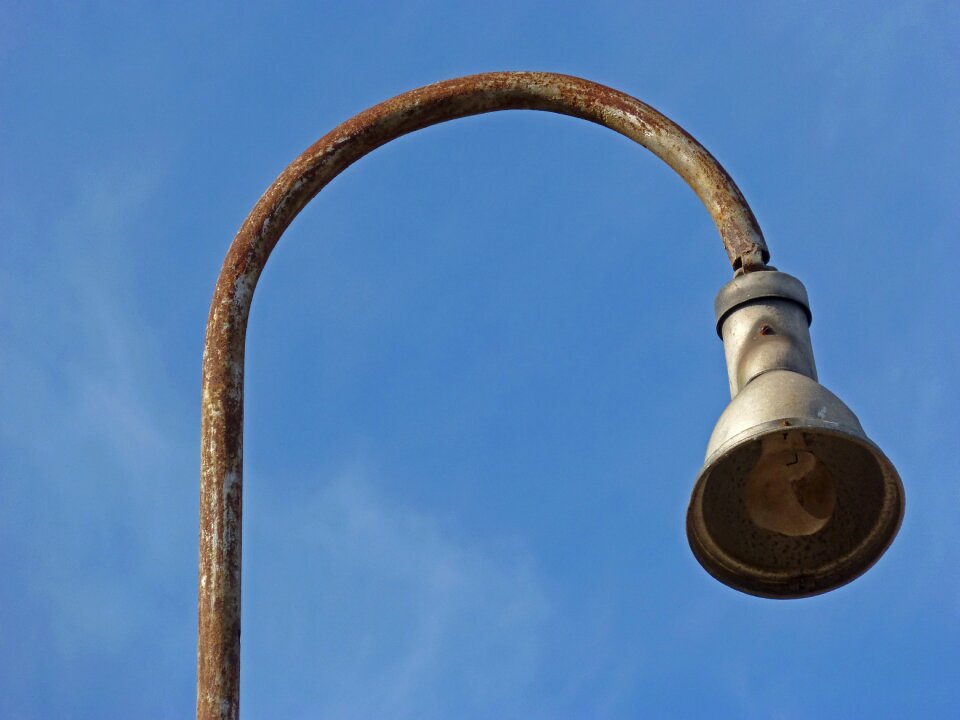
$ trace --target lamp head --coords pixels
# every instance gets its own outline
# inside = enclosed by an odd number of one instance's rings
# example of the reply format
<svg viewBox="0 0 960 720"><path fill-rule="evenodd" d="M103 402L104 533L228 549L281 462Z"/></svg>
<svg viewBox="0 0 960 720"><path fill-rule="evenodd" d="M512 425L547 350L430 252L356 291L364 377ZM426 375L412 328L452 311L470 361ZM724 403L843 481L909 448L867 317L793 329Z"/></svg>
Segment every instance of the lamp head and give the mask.
<svg viewBox="0 0 960 720"><path fill-rule="evenodd" d="M856 416L837 397L818 383L808 329L810 314L803 284L789 275L771 270L740 275L721 290L716 302L718 329L724 342L733 399L719 419L708 444L705 463L694 486L687 517L688 540L696 558L710 574L727 585L750 594L776 598L797 598L823 593L851 581L876 562L895 537L904 514L904 493L898 474L889 460L866 436Z"/></svg>

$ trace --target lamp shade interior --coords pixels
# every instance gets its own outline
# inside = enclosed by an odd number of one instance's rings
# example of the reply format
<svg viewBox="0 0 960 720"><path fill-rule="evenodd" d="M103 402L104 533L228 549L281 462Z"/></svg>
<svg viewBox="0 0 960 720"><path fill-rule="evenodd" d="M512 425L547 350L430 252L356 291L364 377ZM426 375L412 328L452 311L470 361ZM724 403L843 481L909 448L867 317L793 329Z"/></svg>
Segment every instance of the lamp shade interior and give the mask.
<svg viewBox="0 0 960 720"><path fill-rule="evenodd" d="M898 530L903 511L903 493L897 473L881 451L867 439L828 427L798 426L788 420L756 428L708 459L694 489L687 521L688 538L696 558L716 579L744 592L769 597L801 597L825 592L849 582L868 569L882 554Z"/></svg>

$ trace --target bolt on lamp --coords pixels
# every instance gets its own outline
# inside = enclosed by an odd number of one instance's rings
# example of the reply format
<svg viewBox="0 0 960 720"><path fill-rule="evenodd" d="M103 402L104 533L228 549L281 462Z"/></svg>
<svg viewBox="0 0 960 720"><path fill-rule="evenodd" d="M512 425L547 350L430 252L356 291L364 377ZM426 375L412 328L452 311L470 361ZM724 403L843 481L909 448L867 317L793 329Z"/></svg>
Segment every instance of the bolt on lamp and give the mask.
<svg viewBox="0 0 960 720"><path fill-rule="evenodd" d="M660 157L694 189L716 224L736 275L716 298L717 329L724 343L732 398L710 437L705 464L695 484L687 517L687 535L696 559L719 581L744 592L773 598L795 598L826 592L856 578L878 559L896 535L904 512L904 493L896 469L866 436L853 412L818 382L808 328L811 317L806 291L798 280L767 265L769 253L755 217L734 182L711 154L674 122L641 101L596 83L557 74L512 72L469 76L420 88L374 106L334 129L298 157L265 192L241 227L229 249L214 292L206 331L202 386L198 674L197 719L238 719L239 697L242 501L243 388L246 327L255 286L270 254L290 222L325 185L359 158L393 139L440 122L500 110L538 110L578 117L621 133Z"/></svg>

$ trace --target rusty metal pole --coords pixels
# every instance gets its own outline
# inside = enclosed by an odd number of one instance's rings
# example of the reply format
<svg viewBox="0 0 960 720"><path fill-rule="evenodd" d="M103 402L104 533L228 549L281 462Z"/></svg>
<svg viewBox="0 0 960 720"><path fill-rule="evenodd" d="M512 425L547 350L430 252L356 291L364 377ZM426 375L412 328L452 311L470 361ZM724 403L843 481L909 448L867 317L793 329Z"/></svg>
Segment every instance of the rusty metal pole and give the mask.
<svg viewBox="0 0 960 720"><path fill-rule="evenodd" d="M198 677L197 719L237 720L239 714L243 397L245 334L250 305L258 278L278 239L301 209L330 181L359 158L395 138L444 121L500 110L538 110L578 117L615 130L650 150L676 171L699 196L715 223L734 269L740 274L763 268L769 255L760 229L742 194L718 162L682 128L643 102L608 87L573 77L548 73L506 72L476 75L442 82L408 92L368 109L334 129L298 157L267 190L240 228L227 254L214 293L208 321L203 362L202 395Z"/></svg>

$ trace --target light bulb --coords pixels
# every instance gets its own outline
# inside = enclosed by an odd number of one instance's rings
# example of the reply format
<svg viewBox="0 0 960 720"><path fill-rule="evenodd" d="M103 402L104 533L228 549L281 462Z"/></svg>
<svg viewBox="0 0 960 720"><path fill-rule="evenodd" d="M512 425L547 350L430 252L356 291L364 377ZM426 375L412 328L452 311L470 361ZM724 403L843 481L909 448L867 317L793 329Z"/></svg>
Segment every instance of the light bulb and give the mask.
<svg viewBox="0 0 960 720"><path fill-rule="evenodd" d="M830 471L806 446L801 433L780 433L762 438L761 455L747 477L746 486L746 509L751 520L759 527L793 537L812 535L820 531L829 522L836 505L836 484Z"/></svg>

